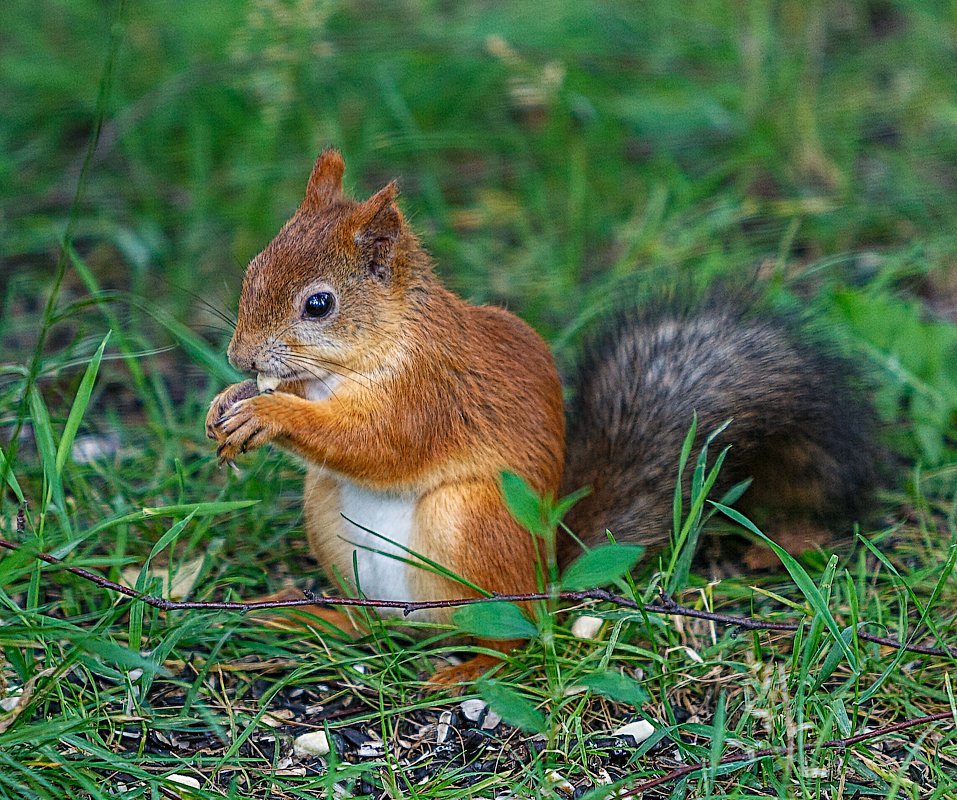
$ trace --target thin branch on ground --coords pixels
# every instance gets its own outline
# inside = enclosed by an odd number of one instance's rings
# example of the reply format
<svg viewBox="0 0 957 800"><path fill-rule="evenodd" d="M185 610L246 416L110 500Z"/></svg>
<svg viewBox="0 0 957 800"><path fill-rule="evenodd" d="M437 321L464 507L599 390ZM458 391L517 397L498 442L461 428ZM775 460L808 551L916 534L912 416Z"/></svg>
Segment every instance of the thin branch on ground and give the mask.
<svg viewBox="0 0 957 800"><path fill-rule="evenodd" d="M805 627L806 621L773 621L696 609L681 605L665 594L660 604L644 603L599 588L582 591L568 591L553 593L494 594L487 596L416 602L365 598L329 597L305 593L302 598L286 600L254 601L175 601L142 593L85 569L67 565L60 559L46 553L32 553L34 558L57 566L102 588L144 603L163 611L186 610L230 610L245 613L256 611L312 606L339 607L391 608L401 610L405 616L420 610L452 608L490 602L525 602L555 599L565 602L604 601L620 607L652 614L699 619L728 627L759 631L795 632ZM938 647L901 641L892 637L875 635L859 629L857 633L858 639L894 649L932 656L957 658L957 647ZM19 545L0 538L0 547L13 551L22 550ZM858 628L872 623L861 622Z"/></svg>
<svg viewBox="0 0 957 800"><path fill-rule="evenodd" d="M819 745L823 749L843 750L855 744L914 727L954 718L952 710L921 717L908 719L848 737L825 741ZM693 764L684 765L656 778L644 782L617 796L621 798L635 797L649 790L678 780L690 774L705 770L711 765L707 762L697 762ZM736 753L725 756L719 760L715 766L728 764L740 761L742 767L766 757L786 755L788 751L783 747L763 749L746 753Z"/></svg>

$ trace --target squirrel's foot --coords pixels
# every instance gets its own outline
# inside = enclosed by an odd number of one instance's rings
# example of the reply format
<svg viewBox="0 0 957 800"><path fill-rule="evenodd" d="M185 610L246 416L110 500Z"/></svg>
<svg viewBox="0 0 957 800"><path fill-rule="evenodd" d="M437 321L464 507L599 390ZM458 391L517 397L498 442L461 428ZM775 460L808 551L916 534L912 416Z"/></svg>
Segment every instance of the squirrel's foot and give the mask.
<svg viewBox="0 0 957 800"><path fill-rule="evenodd" d="M358 626L358 621L341 609L328 606L310 604L306 605L254 610L248 613L261 617L265 617L264 622L268 627L288 631L300 631L311 630L321 634L331 633L338 638L355 639L366 633ZM249 602L272 602L297 601L303 599L303 592L291 586L270 594L254 597Z"/></svg>
<svg viewBox="0 0 957 800"><path fill-rule="evenodd" d="M468 685L473 683L493 668L502 663L501 657L488 654L479 654L460 664L450 664L440 667L428 678L427 683L428 688L453 694L462 694Z"/></svg>

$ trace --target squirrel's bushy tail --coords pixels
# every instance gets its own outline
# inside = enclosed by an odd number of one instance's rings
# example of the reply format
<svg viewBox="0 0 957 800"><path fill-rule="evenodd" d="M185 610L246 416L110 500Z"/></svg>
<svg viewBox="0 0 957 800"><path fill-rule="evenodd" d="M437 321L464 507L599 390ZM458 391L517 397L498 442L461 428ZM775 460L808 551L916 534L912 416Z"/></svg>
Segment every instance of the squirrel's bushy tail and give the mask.
<svg viewBox="0 0 957 800"><path fill-rule="evenodd" d="M593 491L573 508L565 523L586 545L603 541L606 528L620 541L635 541L654 547L667 542L672 524L672 501L681 447L696 412L698 419L696 452L705 436L731 417L733 421L712 446L715 456L726 443L731 445L714 498L735 482L751 476L753 482L738 505L746 513L769 512L773 519L788 517L823 527L846 525L863 513L875 483L874 416L848 363L805 339L798 327L772 315L750 313L741 307L714 300L694 310L625 314L590 345L582 362L569 411L564 493L589 485Z"/></svg>

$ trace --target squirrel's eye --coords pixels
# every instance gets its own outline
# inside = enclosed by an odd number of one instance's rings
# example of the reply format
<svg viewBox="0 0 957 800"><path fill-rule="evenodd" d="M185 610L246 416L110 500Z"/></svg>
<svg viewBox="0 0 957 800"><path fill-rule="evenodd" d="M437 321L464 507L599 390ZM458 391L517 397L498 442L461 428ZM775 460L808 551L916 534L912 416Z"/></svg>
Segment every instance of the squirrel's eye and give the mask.
<svg viewBox="0 0 957 800"><path fill-rule="evenodd" d="M321 318L327 315L333 309L334 301L333 295L329 292L320 292L310 296L306 301L303 312L306 317L316 319Z"/></svg>

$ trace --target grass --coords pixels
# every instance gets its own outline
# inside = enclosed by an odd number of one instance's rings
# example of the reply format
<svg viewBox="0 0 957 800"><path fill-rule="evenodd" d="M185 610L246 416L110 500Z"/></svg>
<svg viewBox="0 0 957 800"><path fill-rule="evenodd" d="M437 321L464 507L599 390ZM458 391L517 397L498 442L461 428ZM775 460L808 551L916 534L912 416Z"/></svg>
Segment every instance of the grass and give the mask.
<svg viewBox="0 0 957 800"><path fill-rule="evenodd" d="M462 4L255 0L170 6L153 0L118 5L8 1L0 46L0 417L7 484L0 493L0 535L24 546L0 557L0 696L26 696L16 715L0 713L0 797L333 797L562 796L551 769L600 798L606 779L628 787L669 770L678 757L710 766L659 791L661 797L950 797L957 794L953 725L942 723L833 752L819 743L896 720L954 709L951 661L883 650L853 637L854 627L954 645L957 457L957 238L957 78L952 68L957 22L946 4L891 2ZM643 297L659 286L755 283L774 306L804 314L866 369L900 471L874 510L876 523L836 555L811 553L778 574L707 580L682 552L645 559L636 583L618 581L619 590L652 599L659 584L681 588L677 599L701 608L809 621L800 636L754 633L597 606L606 623L594 642L572 637L568 612L543 619L537 638L477 690L508 717L494 736L464 730L454 750L435 749L436 723L460 701L433 694L422 682L437 661L461 649L440 629L415 639L389 623L374 623L365 642L276 630L261 616L157 610L124 601L31 556L36 549L150 591L186 590L195 600L248 597L287 587L322 588L301 536L300 468L273 450L252 454L238 475L219 470L199 423L210 397L232 378L217 310L233 310L243 267L296 207L314 154L329 142L343 148L349 186L366 193L399 176L403 203L451 287L477 302L505 303L547 336L563 366L573 362L582 333L608 309L608 298ZM290 757L292 736L327 725L337 751L325 761ZM600 738L635 717L651 720L657 733L635 751ZM723 768L722 754L765 746L788 747L787 756ZM359 759L355 740L373 736L391 745L381 754ZM27 505L25 531L15 531L21 494ZM199 790L171 782L170 774L196 777Z"/></svg>

